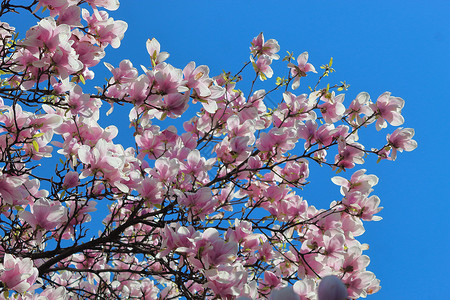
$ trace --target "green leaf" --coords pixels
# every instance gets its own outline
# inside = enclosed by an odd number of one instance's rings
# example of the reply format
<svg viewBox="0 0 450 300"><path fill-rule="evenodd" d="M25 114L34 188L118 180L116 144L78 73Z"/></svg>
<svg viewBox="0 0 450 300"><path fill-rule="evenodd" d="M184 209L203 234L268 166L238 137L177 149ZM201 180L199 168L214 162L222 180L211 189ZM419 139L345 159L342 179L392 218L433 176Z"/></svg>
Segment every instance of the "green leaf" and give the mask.
<svg viewBox="0 0 450 300"><path fill-rule="evenodd" d="M46 133L43 132L41 132L36 134L32 137L34 138L37 138L42 136Z"/></svg>
<svg viewBox="0 0 450 300"><path fill-rule="evenodd" d="M83 75L81 73L79 76L80 81L84 84L85 84L85 80Z"/></svg>
<svg viewBox="0 0 450 300"><path fill-rule="evenodd" d="M39 153L39 146L36 140L33 140L32 143L33 147L37 153L38 151Z"/></svg>

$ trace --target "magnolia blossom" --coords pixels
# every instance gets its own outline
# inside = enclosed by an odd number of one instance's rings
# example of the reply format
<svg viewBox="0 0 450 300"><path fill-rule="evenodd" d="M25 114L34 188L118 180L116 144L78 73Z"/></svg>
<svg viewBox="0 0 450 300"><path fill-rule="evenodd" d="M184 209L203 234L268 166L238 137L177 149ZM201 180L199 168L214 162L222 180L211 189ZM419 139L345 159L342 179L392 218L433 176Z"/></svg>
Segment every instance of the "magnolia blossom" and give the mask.
<svg viewBox="0 0 450 300"><path fill-rule="evenodd" d="M370 106L371 103L369 94L365 92L360 92L356 97L351 103L345 112L348 115L350 123L359 126L366 122L373 112ZM364 117L360 117L363 113Z"/></svg>
<svg viewBox="0 0 450 300"><path fill-rule="evenodd" d="M280 50L280 47L275 39L270 39L266 41L264 40L264 36L262 32L258 35L258 36L253 39L251 43L252 45L250 48L252 54L258 56L262 55L266 55L271 59L278 60L279 58L279 54L275 54Z"/></svg>
<svg viewBox="0 0 450 300"><path fill-rule="evenodd" d="M322 113L323 119L324 117L325 122L330 123L334 123L341 119L345 112L345 106L342 104L344 100L344 94L339 94L341 95L335 96L334 90L330 95L330 97L322 97L321 100L325 101L325 103L318 105Z"/></svg>
<svg viewBox="0 0 450 300"><path fill-rule="evenodd" d="M15 29L15 28L10 26L8 23L4 22L0 22L0 38L8 40L9 39L12 37L12 33Z"/></svg>
<svg viewBox="0 0 450 300"><path fill-rule="evenodd" d="M148 39L146 43L147 50L149 54L151 59L151 63L153 67L160 63L165 61L169 56L169 53L165 52L160 52L160 43L154 38L150 39Z"/></svg>
<svg viewBox="0 0 450 300"><path fill-rule="evenodd" d="M78 172L72 171L71 171L67 173L64 179L63 186L66 189L75 187L80 184L79 180L79 176Z"/></svg>
<svg viewBox="0 0 450 300"><path fill-rule="evenodd" d="M396 126L402 125L404 123L404 119L401 114L401 110L404 105L404 99L397 97L392 97L390 92L385 92L377 99L376 103L371 105L371 109L376 113L377 122L376 120L376 129L380 130L387 127L386 121L390 123L391 125Z"/></svg>
<svg viewBox="0 0 450 300"><path fill-rule="evenodd" d="M23 293L27 291L31 291L40 286L35 284L38 276L38 269L34 267L32 260L29 258L15 258L13 255L6 253L3 258L3 264L0 264L0 281L2 285L9 289L13 290L20 293Z"/></svg>
<svg viewBox="0 0 450 300"><path fill-rule="evenodd" d="M85 9L82 9L82 18L88 22L89 32L95 40L101 47L105 47L110 44L113 48L117 48L120 46L120 42L123 38L128 26L126 22L120 20L116 21L112 18L109 18L108 12L102 11L95 11L93 15L90 15L89 11Z"/></svg>
<svg viewBox="0 0 450 300"><path fill-rule="evenodd" d="M411 138L414 136L414 129L410 128L404 128L400 127L394 131L391 135L387 135L387 139L389 144L392 148L392 155L391 153L392 160L395 160L397 156L397 150L401 152L404 150L409 152L417 148L417 142Z"/></svg>
<svg viewBox="0 0 450 300"><path fill-rule="evenodd" d="M67 209L58 202L51 202L49 199L41 198L34 203L30 208L30 211L23 211L20 215L23 220L34 228L39 227L47 230L51 230L60 225L67 220Z"/></svg>
<svg viewBox="0 0 450 300"><path fill-rule="evenodd" d="M291 74L294 78L294 80L292 84L292 89L295 89L294 90L298 88L300 84L300 77L305 77L307 72L310 72L317 73L317 72L312 64L307 62L309 56L308 52L304 52L298 56L297 61L298 65L292 64L294 63L289 63L288 66L291 70Z"/></svg>
<svg viewBox="0 0 450 300"><path fill-rule="evenodd" d="M66 24L60 24L59 26L53 18L49 17L41 20L38 24L27 31L27 35L21 44L24 48L14 54L14 58L17 62L14 70L21 72L26 70L33 78L37 78L39 74L39 69L44 68L49 69L62 79L81 70L83 66L82 62L78 59L78 55L72 47L74 41L69 39L71 38L70 27ZM41 76L40 81L43 81L47 76ZM31 83L27 83L27 88L31 87Z"/></svg>
<svg viewBox="0 0 450 300"><path fill-rule="evenodd" d="M256 72L258 73L261 80L266 80L267 78L271 78L273 75L273 71L271 67L270 66L272 62L272 60L269 56L265 55L260 55L255 63L253 57L250 57L250 59Z"/></svg>

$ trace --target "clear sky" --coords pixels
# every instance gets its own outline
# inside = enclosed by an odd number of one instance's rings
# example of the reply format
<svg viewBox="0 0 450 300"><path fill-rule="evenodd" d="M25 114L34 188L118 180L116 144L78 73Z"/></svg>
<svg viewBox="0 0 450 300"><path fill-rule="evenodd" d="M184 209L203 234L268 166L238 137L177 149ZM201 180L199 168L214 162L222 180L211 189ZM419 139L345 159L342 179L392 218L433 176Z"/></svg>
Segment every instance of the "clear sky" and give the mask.
<svg viewBox="0 0 450 300"><path fill-rule="evenodd" d="M249 0L231 1L200 0L190 1L138 1L122 0L119 10L110 14L115 18L126 21L129 26L121 47L117 51L109 48L105 60L116 66L124 58L130 59L135 66L150 64L145 45L146 39L154 37L161 43L162 50L170 53L169 63L181 69L190 61L210 66L212 76L224 70L236 72L249 57L250 40L262 31L266 39L275 38L281 46L280 56L291 50L296 56L304 51L309 51L310 62L318 68L333 56L335 72L327 79L334 83L346 80L351 86L346 95L347 104L361 91L367 91L374 101L383 92L387 91L406 100L403 112L406 121L403 127L414 127L419 145L415 151L401 154L395 162L383 161L378 164L370 158L364 168L381 178L373 193L379 196L385 209L379 214L384 218L380 222L365 223L366 233L358 239L371 245L367 253L372 260L368 270L374 272L381 281L382 290L368 299L444 299L448 293L450 274L450 232L448 203L450 199L448 172L450 168L448 123L450 108L449 86L450 82L450 29L448 18L450 11L450 0L434 1L384 1L328 1L322 0L298 1L253 1ZM319 208L341 196L329 179L335 174L327 169L311 168L311 184L303 195L312 205L316 203ZM376 146L384 142L386 133L394 131L395 127L391 127L382 134L370 134L370 138L377 142L368 145ZM94 69L100 81L107 75L102 65ZM306 85L302 84L296 94L307 92Z"/></svg>

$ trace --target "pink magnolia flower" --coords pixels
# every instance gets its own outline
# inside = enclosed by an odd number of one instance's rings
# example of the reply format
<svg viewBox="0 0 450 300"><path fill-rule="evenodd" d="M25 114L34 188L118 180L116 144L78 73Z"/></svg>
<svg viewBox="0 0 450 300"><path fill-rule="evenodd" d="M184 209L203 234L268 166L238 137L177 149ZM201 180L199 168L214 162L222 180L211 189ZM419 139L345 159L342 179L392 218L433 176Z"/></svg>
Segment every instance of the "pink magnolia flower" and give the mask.
<svg viewBox="0 0 450 300"><path fill-rule="evenodd" d="M342 259L344 251L345 238L343 234L341 233L335 233L335 231L327 230L329 231L326 231L323 237L324 249L324 255L326 256L327 262L328 265L332 265L336 260Z"/></svg>
<svg viewBox="0 0 450 300"><path fill-rule="evenodd" d="M186 249L188 253L188 259L196 269L210 269L214 267L226 266L235 261L238 250L238 244L233 241L227 241L223 239L215 228L208 228L202 233L196 236L192 239L193 245L190 249Z"/></svg>
<svg viewBox="0 0 450 300"><path fill-rule="evenodd" d="M87 145L80 146L78 150L78 156L80 160L86 167L80 175L80 179L83 179L96 173L102 174L104 178L110 182L114 186L127 193L130 189L120 181L123 179L129 179L124 172L124 167L126 163L127 156L122 146L114 144L102 138L97 141L94 147L90 147Z"/></svg>
<svg viewBox="0 0 450 300"><path fill-rule="evenodd" d="M310 278L303 278L302 280L298 280L293 286L294 292L298 294L299 295L301 300L311 299L315 299L316 297L316 282L314 279Z"/></svg>
<svg viewBox="0 0 450 300"><path fill-rule="evenodd" d="M118 48L126 30L128 26L126 22L120 20L116 21L112 18L111 19L106 11L101 11L95 10L93 16L90 15L88 10L82 9L82 18L88 22L89 32L93 37L95 41L99 43L101 47L105 47L109 44L114 48Z"/></svg>
<svg viewBox="0 0 450 300"><path fill-rule="evenodd" d="M90 35L86 34L80 30L74 29L76 30L72 30L72 34L70 40L73 41L72 47L78 55L78 59L84 64L85 68L90 67L97 65L100 61L106 54L103 48L97 46L92 39ZM86 80L86 74L82 73Z"/></svg>
<svg viewBox="0 0 450 300"><path fill-rule="evenodd" d="M65 287L61 286L57 287L59 288L46 287L42 292L37 295L28 297L23 298L23 300L39 300L43 299L48 300L67 300L71 299ZM38 298L33 298L36 297Z"/></svg>
<svg viewBox="0 0 450 300"><path fill-rule="evenodd" d="M298 116L302 120L308 119L311 120L316 120L316 114L312 110L314 106L314 101L311 101L307 94L304 94L297 96L289 92L283 92L283 100L286 102L281 104L280 109L287 109L290 115Z"/></svg>
<svg viewBox="0 0 450 300"><path fill-rule="evenodd" d="M160 112L155 114L159 120L163 120L167 116L174 119L179 117L187 110L189 106L188 101L189 103L189 93L179 94L181 93L174 93L167 95L163 98L164 104L163 104Z"/></svg>
<svg viewBox="0 0 450 300"><path fill-rule="evenodd" d="M305 159L299 159L301 160L291 161L287 162L285 166L281 171L282 176L287 182L292 183L304 183L309 176L309 162Z"/></svg>
<svg viewBox="0 0 450 300"><path fill-rule="evenodd" d="M270 271L265 271L264 274L264 278L259 287L260 289L265 290L268 288L273 289L277 288L281 283L281 278L274 273Z"/></svg>
<svg viewBox="0 0 450 300"><path fill-rule="evenodd" d="M311 147L311 145L315 143L316 142L315 133L317 129L318 125L315 121L309 120L308 119L305 123L300 125L297 130L298 137L304 139L305 141L304 146L305 150Z"/></svg>
<svg viewBox="0 0 450 300"><path fill-rule="evenodd" d="M183 173L191 175L195 178L200 182L207 180L208 176L207 172L212 168L212 165L215 159L209 159L208 161L203 157L201 155L198 149L193 149L195 150L190 151L187 157L185 162L181 165L181 169Z"/></svg>
<svg viewBox="0 0 450 300"><path fill-rule="evenodd" d="M34 267L32 260L29 258L16 258L10 254L6 253L3 258L3 264L0 264L0 282L7 288L15 291L19 293L24 293L24 292L33 290L39 286L34 286L34 285L38 276L38 269Z"/></svg>
<svg viewBox="0 0 450 300"><path fill-rule="evenodd" d="M281 288L273 289L270 294L268 300L294 300L309 299L314 297L311 290L314 283L311 279L305 279L301 281L297 281L293 286L288 286ZM241 296L235 299L238 300L252 300L252 298L245 296Z"/></svg>
<svg viewBox="0 0 450 300"><path fill-rule="evenodd" d="M345 277L343 278L347 278L353 274L363 270L368 266L370 262L370 258L366 255L362 255L362 251L361 246L351 246L344 255L344 259L340 268L341 268L344 273Z"/></svg>
<svg viewBox="0 0 450 300"><path fill-rule="evenodd" d="M216 296L222 299L231 299L236 296L240 295L244 285L246 283L248 274L242 265L236 267L228 265L221 265L217 268L210 269L204 271L207 281L206 286L212 290Z"/></svg>
<svg viewBox="0 0 450 300"><path fill-rule="evenodd" d="M2 39L6 39L7 42L12 36L12 34L15 30L15 28L10 26L8 23L0 21L0 38Z"/></svg>
<svg viewBox="0 0 450 300"><path fill-rule="evenodd" d="M213 81L209 76L209 69L207 66L203 65L196 67L195 62L190 62L183 70L184 79L186 80L186 86L195 90L196 94L200 97L207 97L211 95L211 92L209 88L212 85Z"/></svg>
<svg viewBox="0 0 450 300"><path fill-rule="evenodd" d="M289 128L273 128L267 133L265 132L261 133L261 137L256 142L257 147L261 151L277 152L277 153L281 154L293 149L295 146L296 139L296 135L294 130Z"/></svg>
<svg viewBox="0 0 450 300"><path fill-rule="evenodd" d="M145 73L149 76L150 82L154 83L157 93L163 95L175 93L180 93L185 92L189 90L185 85L186 81L183 78L183 74L181 69L176 68L169 64L161 63L156 66L154 71L148 71Z"/></svg>
<svg viewBox="0 0 450 300"><path fill-rule="evenodd" d="M381 289L380 282L380 280L378 279L372 279L368 287L365 290L365 292L369 295L373 294L377 292Z"/></svg>
<svg viewBox="0 0 450 300"><path fill-rule="evenodd" d="M273 59L278 60L280 55L276 54L280 49L280 47L275 39L271 39L265 42L264 37L262 31L258 36L253 39L251 43L252 45L250 48L252 54L256 56L266 55L271 59Z"/></svg>
<svg viewBox="0 0 450 300"><path fill-rule="evenodd" d="M57 25L53 18L49 17L41 20L38 24L27 31L26 37L21 44L25 47L22 51L17 51L14 56L18 63L14 70L21 71L28 70L31 74L32 78L36 79L40 69L45 68L51 68L53 72L65 79L68 75L73 74L83 69L83 65L75 51L72 47L74 41L69 39L71 38L70 26L65 24ZM47 79L45 75L40 81ZM31 64L34 68L28 68Z"/></svg>
<svg viewBox="0 0 450 300"><path fill-rule="evenodd" d="M54 17L59 14L70 5L69 0L39 0L39 1L35 9L35 12L38 11L41 7L46 8L48 8L52 17Z"/></svg>
<svg viewBox="0 0 450 300"><path fill-rule="evenodd" d="M154 67L160 63L165 61L169 56L169 53L165 52L160 52L160 43L154 38L150 39L148 39L146 43L147 50L150 56L152 66Z"/></svg>
<svg viewBox="0 0 450 300"><path fill-rule="evenodd" d="M143 111L136 111L136 109L146 101L154 101L158 104L161 104L157 101L161 99L161 95L153 95L149 97L150 81L149 77L142 73L137 79L133 81L124 89L120 89L115 92L119 95L123 95L128 94L128 95L125 99L136 106L130 112L130 120L137 118L137 114L141 113Z"/></svg>
<svg viewBox="0 0 450 300"><path fill-rule="evenodd" d="M335 96L335 94L333 90L330 97L324 97L324 95L321 99L326 102L317 106L321 109L321 112L323 117L325 121L326 122L330 124L334 123L340 120L343 116L345 112L345 106L342 104L344 100L344 94L339 94L341 95Z"/></svg>
<svg viewBox="0 0 450 300"><path fill-rule="evenodd" d="M103 7L108 10L114 11L117 10L120 4L118 0L86 0L87 4L88 3L95 8L97 7L95 6Z"/></svg>
<svg viewBox="0 0 450 300"><path fill-rule="evenodd" d="M381 202L378 196L374 195L367 198L365 198L359 203L358 204L361 208L361 209L358 215L363 220L369 221L373 220L374 221L378 221L382 219L382 217L378 216L373 216L377 213L380 212L383 208L384 207L379 207L380 202Z"/></svg>
<svg viewBox="0 0 450 300"><path fill-rule="evenodd" d="M63 188L66 189L72 188L77 186L80 184L78 172L74 171L69 171L65 176L63 184Z"/></svg>
<svg viewBox="0 0 450 300"><path fill-rule="evenodd" d="M358 126L364 123L367 119L373 112L370 106L371 103L369 94L365 92L360 92L356 97L351 103L346 112L350 123ZM365 117L360 117L362 113Z"/></svg>
<svg viewBox="0 0 450 300"><path fill-rule="evenodd" d="M226 126L226 131L228 131L231 138L239 136L245 136L249 138L248 143L249 146L255 142L255 138L254 133L256 131L255 126L255 124L253 120L248 120L248 119L242 122L237 115L232 115L227 119Z"/></svg>
<svg viewBox="0 0 450 300"><path fill-rule="evenodd" d="M61 203L56 201L51 201L45 198L39 198L34 204L30 205L30 211L23 211L20 213L20 217L34 228L39 227L48 230L52 230L59 226L67 220L67 208L61 205Z"/></svg>
<svg viewBox="0 0 450 300"><path fill-rule="evenodd" d="M8 174L4 174L1 170L0 172L0 205L4 206L9 205L13 206L18 205L22 205L26 204L27 190L23 186L27 181L27 177L23 175L24 176L12 176Z"/></svg>
<svg viewBox="0 0 450 300"><path fill-rule="evenodd" d="M161 133L158 126L150 126L140 134L136 135L135 139L140 151L138 158L142 159L146 155L153 159L159 158L166 150L166 146L163 141L161 137Z"/></svg>
<svg viewBox="0 0 450 300"><path fill-rule="evenodd" d="M297 61L298 65L292 64L294 63L289 63L288 66L291 70L291 74L294 78L294 80L292 84L292 89L295 89L294 90L298 88L300 84L300 79L301 77L305 77L307 72L310 72L317 73L317 72L314 67L311 63L307 63L308 59L308 52L304 52L298 56Z"/></svg>
<svg viewBox="0 0 450 300"><path fill-rule="evenodd" d="M365 195L369 195L373 191L372 187L378 184L378 177L375 175L369 175L365 174L366 170L362 169L357 171L352 175L350 181L340 176L336 176L331 179L334 184L341 186L341 194L345 196L351 191L358 191Z"/></svg>
<svg viewBox="0 0 450 300"><path fill-rule="evenodd" d="M387 127L386 121L390 123L393 126L398 126L404 124L404 119L401 114L401 110L404 105L404 99L397 97L392 97L390 92L386 92L379 96L376 103L371 105L371 109L377 114L376 117L377 118L376 125L376 129L380 130Z"/></svg>
<svg viewBox="0 0 450 300"><path fill-rule="evenodd" d="M169 183L176 180L177 176L179 175L180 163L178 159L169 159L166 157L160 157L155 161L155 165L154 169L150 169L146 170L152 177L156 179L162 183Z"/></svg>
<svg viewBox="0 0 450 300"><path fill-rule="evenodd" d="M406 151L411 151L417 148L417 142L411 138L414 136L414 129L410 128L404 128L400 127L394 131L391 135L387 134L387 139L389 144L392 148L392 160L395 160L397 156L397 150L401 152Z"/></svg>
<svg viewBox="0 0 450 300"><path fill-rule="evenodd" d="M280 221L284 221L286 222L295 218L297 218L302 215L306 212L308 208L308 204L306 200L304 200L299 196L293 193L289 193L286 198L281 201L278 205L278 212L277 217Z"/></svg>
<svg viewBox="0 0 450 300"><path fill-rule="evenodd" d="M60 24L66 24L75 27L82 27L81 20L81 9L80 7L76 5L71 5L73 6L63 7L63 9L59 12L59 16L56 23Z"/></svg>
<svg viewBox="0 0 450 300"><path fill-rule="evenodd" d="M126 83L133 82L138 76L138 72L136 68L134 68L132 63L128 60L122 60L120 63L118 68L114 68L111 64L105 62L104 64L113 75L114 80L110 83Z"/></svg>
<svg viewBox="0 0 450 300"><path fill-rule="evenodd" d="M139 193L139 195L150 203L154 205L156 204L160 204L163 200L163 198L161 198L161 192L163 191L163 187L162 186L159 182L152 178L148 177L141 181L141 182L136 189Z"/></svg>
<svg viewBox="0 0 450 300"><path fill-rule="evenodd" d="M92 99L89 94L83 93L81 86L75 85L69 94L68 101L69 106L70 104L71 112L74 114L80 114L81 116L89 118L95 116L98 112L98 110L101 105L101 101L97 99Z"/></svg>
<svg viewBox="0 0 450 300"><path fill-rule="evenodd" d="M321 126L314 133L314 138L318 143L320 145L326 147L332 144L335 139L335 128L334 124L325 124Z"/></svg>
<svg viewBox="0 0 450 300"><path fill-rule="evenodd" d="M189 211L189 217L191 220L195 217L204 220L205 216L213 212L217 202L216 198L212 198L211 188L202 188L194 193L187 192L185 195L180 195L178 200L179 204L186 207Z"/></svg>
<svg viewBox="0 0 450 300"><path fill-rule="evenodd" d="M333 275L329 275L322 278L319 285L318 290L318 300L346 300L348 296L347 288L339 278Z"/></svg>
<svg viewBox="0 0 450 300"><path fill-rule="evenodd" d="M392 147L388 146L384 146L383 148L379 150L375 148L372 148L372 151L376 152L380 160L383 159L392 160L391 155L391 153Z"/></svg>
<svg viewBox="0 0 450 300"><path fill-rule="evenodd" d="M229 228L226 235L227 240L229 240L234 241L239 243L243 242L246 238L251 236L253 232L252 225L250 222L244 220L240 220L236 218L234 224L234 229Z"/></svg>
<svg viewBox="0 0 450 300"><path fill-rule="evenodd" d="M200 234L191 226L187 227L181 226L177 223L171 226L167 225L161 230L161 237L164 237L161 242L161 251L157 254L157 258L166 256L169 253L174 250L181 252L186 253L193 247L193 240Z"/></svg>
<svg viewBox="0 0 450 300"><path fill-rule="evenodd" d="M343 281L348 288L349 296L350 298L355 299L361 297L367 297L367 289L373 290L378 282L373 272L367 271L362 271L360 272L355 272L350 276L344 277Z"/></svg>
<svg viewBox="0 0 450 300"><path fill-rule="evenodd" d="M325 162L326 162L327 151L324 149L320 149L322 150L316 151L314 152L313 157L314 160L320 163Z"/></svg>
<svg viewBox="0 0 450 300"><path fill-rule="evenodd" d="M364 160L363 158L365 154L363 145L356 143L349 144L344 144L342 147L339 143L339 152L335 158L335 164L339 167L344 169L348 169L352 168L357 164L363 164Z"/></svg>
<svg viewBox="0 0 450 300"><path fill-rule="evenodd" d="M261 80L266 80L267 78L271 78L273 75L273 71L270 65L272 63L272 59L269 56L265 55L260 55L255 63L253 57L250 57L253 66L255 71L259 76Z"/></svg>

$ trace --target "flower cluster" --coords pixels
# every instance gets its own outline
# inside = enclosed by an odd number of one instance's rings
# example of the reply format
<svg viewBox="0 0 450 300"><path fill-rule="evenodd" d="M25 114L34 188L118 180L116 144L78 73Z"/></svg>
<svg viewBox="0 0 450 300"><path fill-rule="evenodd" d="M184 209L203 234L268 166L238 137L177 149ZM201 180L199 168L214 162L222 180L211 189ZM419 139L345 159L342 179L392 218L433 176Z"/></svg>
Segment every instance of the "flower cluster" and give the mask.
<svg viewBox="0 0 450 300"><path fill-rule="evenodd" d="M1 87L0 92L0 255L0 290L2 299L277 299L326 300L364 297L380 290L379 280L367 268L371 259L363 253L368 247L355 239L364 233L363 221L377 221L381 210L379 197L371 193L379 178L363 169L354 171L350 179L334 176L331 181L340 187L342 199L325 208L316 208L314 199L303 199L302 190L307 188L315 165L327 166L340 173L364 164L367 156L394 161L398 152L415 150L414 129L400 127L386 137L387 144L371 149L359 141L359 135L373 123L377 130L404 124L402 99L385 92L373 103L368 93L362 92L347 106L342 90L348 86L321 86L320 78L315 88L305 93L294 93L303 77L316 72L305 51L295 61L290 54L284 59L289 76L268 89L256 88L261 82L273 76L272 62L279 59L280 47L275 39L265 40L262 32L251 42L249 63L255 71L249 94L243 94L243 71L212 76L209 67L192 62L181 68L173 67L155 37L147 40L148 64L139 70L126 58L117 66L104 62L111 75L106 84L91 93L85 82L94 78L93 68L104 58L107 46L118 48L127 28L126 22L113 20L104 9L115 10L120 6L118 0L39 0L24 9L39 17L37 24L28 30L24 39L19 41L13 26L0 22ZM106 126L101 108L104 104L126 109L131 130L130 148L117 143L120 124ZM199 111L182 124L162 122L167 118L176 119L186 114L190 105ZM268 96L280 101L269 108Z"/></svg>

